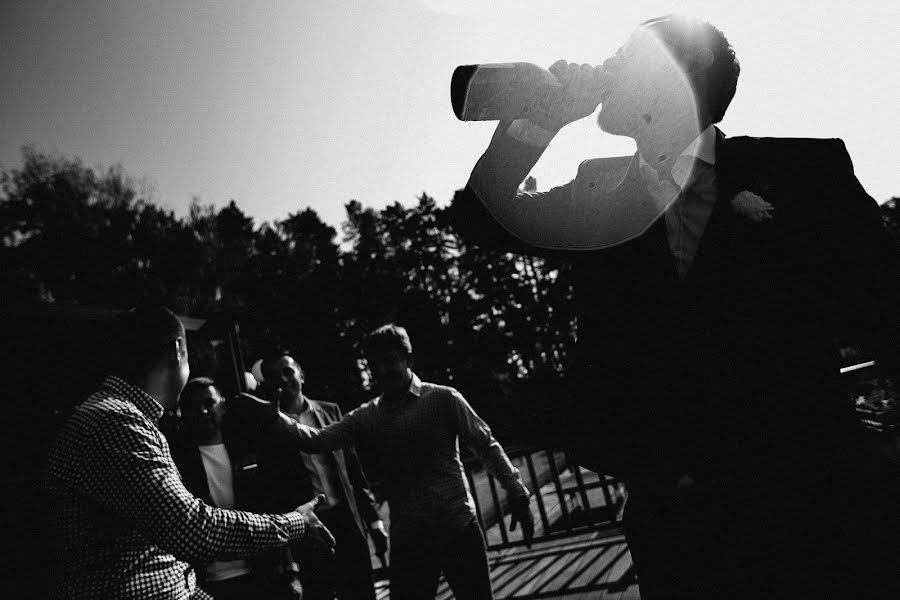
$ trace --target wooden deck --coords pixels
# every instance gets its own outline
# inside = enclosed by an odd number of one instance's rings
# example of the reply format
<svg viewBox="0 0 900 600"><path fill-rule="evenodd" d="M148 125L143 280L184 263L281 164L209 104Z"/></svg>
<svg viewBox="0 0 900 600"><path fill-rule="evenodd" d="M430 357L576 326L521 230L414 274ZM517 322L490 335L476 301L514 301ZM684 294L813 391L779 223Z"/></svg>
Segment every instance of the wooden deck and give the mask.
<svg viewBox="0 0 900 600"><path fill-rule="evenodd" d="M491 524L487 518L485 536L489 547L503 546L488 551L493 591L496 599L535 600L549 598L562 600L589 599L636 600L640 598L629 551L621 530L616 524L591 529L582 527L568 534L566 525L575 523L586 514L584 507L585 497L580 493L563 494L565 508L561 503L556 482L541 475L548 470L546 462L537 468L546 519L539 514L536 501L532 503L538 541L529 548L522 546L504 547L500 521ZM491 493L486 476L477 472L473 478L481 506L486 506ZM593 510L615 510L607 506L607 496L595 488L587 491L587 502ZM577 482L574 472L567 470L559 475L562 489L574 488ZM377 600L389 600L389 582L382 580L376 583ZM438 587L437 600L448 600L454 597L443 577ZM579 473L584 483L598 482L598 475L582 469ZM516 531L508 535L512 541L518 540L520 533ZM529 478L523 465L518 465L527 483Z"/></svg>

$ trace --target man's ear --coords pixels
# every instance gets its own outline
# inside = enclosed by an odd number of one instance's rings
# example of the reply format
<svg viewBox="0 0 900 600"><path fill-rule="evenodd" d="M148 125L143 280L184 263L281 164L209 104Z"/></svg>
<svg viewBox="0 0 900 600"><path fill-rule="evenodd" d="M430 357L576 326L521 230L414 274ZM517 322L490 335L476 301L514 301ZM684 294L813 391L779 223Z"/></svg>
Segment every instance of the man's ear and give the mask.
<svg viewBox="0 0 900 600"><path fill-rule="evenodd" d="M712 65L714 61L714 53L708 48L704 47L691 54L689 61L690 69L693 73L706 73Z"/></svg>
<svg viewBox="0 0 900 600"><path fill-rule="evenodd" d="M414 356L413 354L409 354L408 353L407 358L408 367L411 368L414 366Z"/></svg>
<svg viewBox="0 0 900 600"><path fill-rule="evenodd" d="M170 358L174 364L180 364L181 358L184 352L185 346L185 341L183 337L177 337L173 342L170 347Z"/></svg>

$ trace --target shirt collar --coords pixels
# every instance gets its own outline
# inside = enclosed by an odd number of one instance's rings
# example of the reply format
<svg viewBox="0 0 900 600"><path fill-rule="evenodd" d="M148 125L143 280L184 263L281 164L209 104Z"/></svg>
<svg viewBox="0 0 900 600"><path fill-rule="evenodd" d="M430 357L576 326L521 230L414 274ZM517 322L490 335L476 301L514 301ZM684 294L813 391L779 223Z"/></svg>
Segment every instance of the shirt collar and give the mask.
<svg viewBox="0 0 900 600"><path fill-rule="evenodd" d="M422 389L421 391L422 383L419 377L414 372L412 375L407 395L403 398L404 402L409 400L411 396L417 398L421 397ZM402 404L401 400L397 399L392 402L386 401L392 405L397 404ZM378 399L378 403L380 404L385 401L385 396L382 394Z"/></svg>
<svg viewBox="0 0 900 600"><path fill-rule="evenodd" d="M412 376L410 384L409 393L416 397L421 397L421 390L422 382L415 373L412 373Z"/></svg>
<svg viewBox="0 0 900 600"><path fill-rule="evenodd" d="M301 398L303 402L304 409L297 413L294 413L299 415L308 412L315 412L315 409L308 397L306 397L301 391Z"/></svg>
<svg viewBox="0 0 900 600"><path fill-rule="evenodd" d="M143 414L154 422L157 422L165 412L163 406L154 398L142 389L119 377L115 376L107 376L101 387L106 388L122 398L134 404Z"/></svg>
<svg viewBox="0 0 900 600"><path fill-rule="evenodd" d="M716 157L715 152L716 130L714 125L710 125L699 134L681 153L672 168L672 178L679 187L684 188L691 173L694 161L688 159L698 159L710 165L715 165ZM656 175L656 170L647 163L643 156L639 154L639 165L642 171L644 166L648 168Z"/></svg>

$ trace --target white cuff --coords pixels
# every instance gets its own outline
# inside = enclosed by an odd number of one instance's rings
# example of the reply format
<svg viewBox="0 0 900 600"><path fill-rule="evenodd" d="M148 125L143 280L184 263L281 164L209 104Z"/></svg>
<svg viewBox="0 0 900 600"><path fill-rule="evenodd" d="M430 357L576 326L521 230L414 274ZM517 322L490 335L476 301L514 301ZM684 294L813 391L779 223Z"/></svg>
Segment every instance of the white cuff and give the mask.
<svg viewBox="0 0 900 600"><path fill-rule="evenodd" d="M557 132L547 130L535 124L528 119L516 119L508 128L506 134L519 141L535 147L546 147L550 142Z"/></svg>
<svg viewBox="0 0 900 600"><path fill-rule="evenodd" d="M378 519L380 520L375 521L370 524L370 530L376 530L376 529L384 531L384 525L383 520Z"/></svg>

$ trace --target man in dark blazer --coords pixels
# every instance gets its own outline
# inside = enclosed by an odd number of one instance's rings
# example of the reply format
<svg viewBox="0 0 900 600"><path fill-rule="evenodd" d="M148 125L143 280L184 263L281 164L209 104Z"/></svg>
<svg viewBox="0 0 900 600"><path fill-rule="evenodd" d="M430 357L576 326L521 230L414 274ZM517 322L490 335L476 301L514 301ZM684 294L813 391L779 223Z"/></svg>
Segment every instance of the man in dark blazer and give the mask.
<svg viewBox="0 0 900 600"><path fill-rule="evenodd" d="M626 532L644 600L679 597L883 597L887 585L896 585L897 547L889 526L887 484L864 457L852 400L840 391L837 338L869 342L886 372L897 374L897 282L877 206L854 177L851 161L841 140L727 138L716 128L735 92L740 65L721 31L699 20L670 16L645 22L601 69L558 62L550 68L563 85L558 98L521 120L501 122L466 186L455 198L449 214L465 242L526 254L562 257L571 267L575 283L577 346L568 379L572 384L571 405L555 411L561 421L548 429L550 441L574 446L585 465L622 476L630 490L625 512ZM636 155L584 161L571 182L542 193L516 190L562 126L592 114L601 101L598 122L603 131L636 139Z"/></svg>
<svg viewBox="0 0 900 600"><path fill-rule="evenodd" d="M342 600L375 599L368 539L371 535L377 554L384 556L387 549L387 536L373 496L354 448L318 455L307 454L278 447L272 459L283 473L277 493L284 495L279 505L288 505L300 498L310 499L322 493L326 498L317 508L316 513L329 527L337 542L334 559L299 547L296 554L300 564L306 600L337 597ZM278 350L267 355L255 370L260 379L260 394L276 402L282 412L297 421L318 429L341 420L342 414L338 404L310 399L303 394L304 375L301 366L286 352Z"/></svg>
<svg viewBox="0 0 900 600"><path fill-rule="evenodd" d="M261 469L255 445L237 438L241 432L235 428L225 429L226 401L212 379L201 377L188 381L179 399L181 427L167 432L173 457L186 488L206 503L223 508L271 513L274 506L269 496L273 485L265 480L268 475L265 463ZM289 549L284 545L246 560L220 560L196 566L201 586L219 599L250 597L277 600L299 599L302 595L297 566Z"/></svg>

